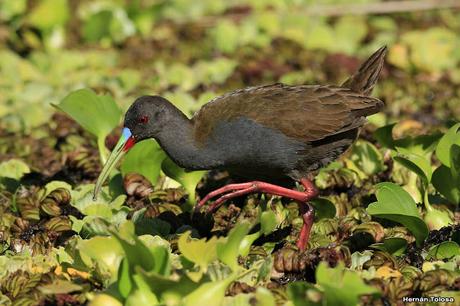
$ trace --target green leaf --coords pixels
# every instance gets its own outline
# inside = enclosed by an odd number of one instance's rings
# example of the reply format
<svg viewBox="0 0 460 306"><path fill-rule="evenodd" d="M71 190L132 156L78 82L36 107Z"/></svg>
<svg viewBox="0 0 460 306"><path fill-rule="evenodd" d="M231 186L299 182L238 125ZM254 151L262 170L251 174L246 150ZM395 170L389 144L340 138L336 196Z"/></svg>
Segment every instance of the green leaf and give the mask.
<svg viewBox="0 0 460 306"><path fill-rule="evenodd" d="M417 245L420 246L428 234L428 229L425 223L419 214L416 204L411 196L401 187L393 183L385 182L377 185L377 190L376 194L377 198L377 202L372 203L368 206L367 211L370 215L391 220L403 224L415 236Z"/></svg>
<svg viewBox="0 0 460 306"><path fill-rule="evenodd" d="M154 139L148 139L138 143L127 152L123 160L120 168L123 175L124 176L132 172L140 174L147 178L153 185L155 185L160 174L162 162L166 157L165 153Z"/></svg>
<svg viewBox="0 0 460 306"><path fill-rule="evenodd" d="M409 150L402 148L397 148L398 155L392 158L398 162L405 167L414 172L418 175L426 187L430 183L432 175L432 170L430 161L427 157L414 153L410 152Z"/></svg>
<svg viewBox="0 0 460 306"><path fill-rule="evenodd" d="M121 116L121 111L113 99L109 96L99 96L89 89L80 89L69 94L57 105L52 105L66 113L82 126L83 128L97 137L99 151L100 151L102 161L104 164L108 154L104 142L105 138L119 123Z"/></svg>
<svg viewBox="0 0 460 306"><path fill-rule="evenodd" d="M226 240L217 244L216 250L217 252L217 257L234 271L238 268L238 257L242 240L246 236L250 229L250 224L246 222L236 225L230 232Z"/></svg>
<svg viewBox="0 0 460 306"><path fill-rule="evenodd" d="M24 174L29 173L30 173L30 169L28 165L21 160L17 159L9 159L11 160L1 162L0 165L0 178L10 178L16 180L20 180Z"/></svg>
<svg viewBox="0 0 460 306"><path fill-rule="evenodd" d="M361 140L359 140L352 146L352 154L350 158L355 164L359 170L363 172L368 176L381 172L385 169L383 161L383 155L374 145L369 142Z"/></svg>
<svg viewBox="0 0 460 306"><path fill-rule="evenodd" d="M41 0L37 6L35 6L28 17L29 22L33 25L43 30L48 30L54 27L64 25L67 21L69 17L69 11L68 4L67 0Z"/></svg>
<svg viewBox="0 0 460 306"><path fill-rule="evenodd" d="M379 128L374 132L374 136L377 141L383 146L390 149L395 149L395 140L394 140L392 135L392 131L396 123L394 123Z"/></svg>
<svg viewBox="0 0 460 306"><path fill-rule="evenodd" d="M111 237L97 236L87 240L82 240L78 242L77 248L79 252L79 255L88 268L93 269L97 265L99 268L109 272L111 282L116 281L119 266L124 254L123 250L115 238Z"/></svg>
<svg viewBox="0 0 460 306"><path fill-rule="evenodd" d="M226 289L239 275L234 274L222 280L205 283L184 298L184 306L209 305L221 305L224 298Z"/></svg>
<svg viewBox="0 0 460 306"><path fill-rule="evenodd" d="M276 215L273 211L269 209L269 210L262 212L260 218L261 230L261 234L266 235L271 233L278 225L278 223Z"/></svg>
<svg viewBox="0 0 460 306"><path fill-rule="evenodd" d="M393 237L391 238L386 239L381 243L377 243L370 246L370 247L384 251L385 251L395 256L399 256L403 254L406 249L408 244L407 240L403 238Z"/></svg>
<svg viewBox="0 0 460 306"><path fill-rule="evenodd" d="M255 294L256 298L257 301L256 306L276 306L275 299L274 297L269 290L263 287L258 287Z"/></svg>
<svg viewBox="0 0 460 306"><path fill-rule="evenodd" d="M442 165L436 169L433 174L432 181L433 185L439 193L452 203L458 205L460 202L460 182L456 180L452 177L451 169L444 165Z"/></svg>
<svg viewBox="0 0 460 306"><path fill-rule="evenodd" d="M315 220L319 220L327 218L334 218L336 214L336 208L333 202L325 198L315 198L310 201L310 204L312 204L315 210Z"/></svg>
<svg viewBox="0 0 460 306"><path fill-rule="evenodd" d="M451 155L450 157L451 152L450 150L453 144L460 145L460 134L458 131L460 127L460 123L457 123L448 130L440 140L436 148L436 157L440 160L442 164L448 167L451 167Z"/></svg>
<svg viewBox="0 0 460 306"><path fill-rule="evenodd" d="M65 294L69 294L73 292L82 291L83 287L70 281L58 279L57 279L52 282L52 283L38 287L38 290L43 294L48 295Z"/></svg>
<svg viewBox="0 0 460 306"><path fill-rule="evenodd" d="M121 116L121 111L110 96L99 96L89 89L81 89L71 93L62 100L61 103L55 106L59 109L65 112L81 125L87 131L98 137L104 137L110 133L119 123Z"/></svg>
<svg viewBox="0 0 460 306"><path fill-rule="evenodd" d="M133 229L131 235L134 242L128 241L123 238L119 233L115 231L111 231L112 235L115 237L122 247L125 252L128 262L132 265L137 265L141 266L144 270L149 271L156 270L157 262L156 264L157 259L147 246L136 236L134 234L134 226L132 225Z"/></svg>
<svg viewBox="0 0 460 306"><path fill-rule="evenodd" d="M131 293L128 297L125 302L125 306L155 305L160 303L155 295L150 289L148 285L145 281L142 276L138 274L133 274L133 280L136 287Z"/></svg>
<svg viewBox="0 0 460 306"><path fill-rule="evenodd" d="M199 182L202 178L205 175L206 171L187 171L182 168L178 166L168 157L163 160L162 169L167 176L175 180L181 184L187 192L188 196L186 210L192 210L195 202L196 187Z"/></svg>
<svg viewBox="0 0 460 306"><path fill-rule="evenodd" d="M120 293L123 298L127 298L131 291L133 287L129 262L127 258L124 258L121 263L120 266L118 273L118 280L117 284L119 293Z"/></svg>
<svg viewBox="0 0 460 306"><path fill-rule="evenodd" d="M316 288L313 284L302 281L295 281L297 282L292 282L288 284L287 289L287 294L290 300L294 306L300 306L325 305L325 303L322 304L318 302L314 302L309 299L309 296L315 295L321 298L321 293L318 288Z"/></svg>
<svg viewBox="0 0 460 306"><path fill-rule="evenodd" d="M460 247L456 242L452 241L445 241L441 243L434 246L430 248L427 258L428 260L433 258L439 260L449 259L455 256L460 255Z"/></svg>
<svg viewBox="0 0 460 306"><path fill-rule="evenodd" d="M358 305L359 297L365 294L379 294L378 290L372 286L366 285L360 277L358 273L345 269L342 264L334 268L329 268L327 263L321 262L317 268L316 275L317 284L324 289L324 301L326 305L341 305L345 306L354 305Z"/></svg>
<svg viewBox="0 0 460 306"><path fill-rule="evenodd" d="M206 242L206 239L194 239L190 238L190 231L187 232L181 235L178 241L178 248L181 253L185 258L199 266L204 272L207 268L208 264L217 259L217 247L219 243L223 239L219 239L214 236Z"/></svg>

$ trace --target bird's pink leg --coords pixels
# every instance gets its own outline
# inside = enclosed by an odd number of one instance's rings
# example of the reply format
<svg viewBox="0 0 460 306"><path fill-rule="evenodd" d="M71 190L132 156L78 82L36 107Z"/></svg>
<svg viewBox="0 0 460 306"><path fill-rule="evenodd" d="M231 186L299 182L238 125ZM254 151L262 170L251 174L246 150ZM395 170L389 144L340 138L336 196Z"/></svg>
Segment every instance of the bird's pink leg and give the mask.
<svg viewBox="0 0 460 306"><path fill-rule="evenodd" d="M208 209L208 212L212 212L229 199L248 194L258 192L281 196L293 199L299 202L299 210L302 215L304 223L301 230L297 244L300 250L304 250L308 241L314 217L314 210L312 206L306 202L317 196L318 192L311 181L305 178L300 180L300 183L304 186L305 191L301 191L293 190L268 183L259 181L237 184L232 184L225 186L210 193L206 196L197 204L196 209L198 210L209 200L214 197L221 195Z"/></svg>

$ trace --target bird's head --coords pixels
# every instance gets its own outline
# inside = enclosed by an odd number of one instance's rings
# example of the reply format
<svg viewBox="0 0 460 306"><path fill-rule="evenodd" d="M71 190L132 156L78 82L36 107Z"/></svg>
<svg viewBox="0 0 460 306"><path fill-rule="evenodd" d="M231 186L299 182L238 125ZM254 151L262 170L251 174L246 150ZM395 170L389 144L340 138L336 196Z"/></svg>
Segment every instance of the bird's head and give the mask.
<svg viewBox="0 0 460 306"><path fill-rule="evenodd" d="M124 125L122 133L116 145L107 160L100 174L96 183L92 199L96 200L102 185L109 175L111 171L124 154L139 141L149 138L154 138L161 131L163 126L167 123L170 117L172 105L169 101L159 96L144 96L137 99L129 108L125 115Z"/></svg>

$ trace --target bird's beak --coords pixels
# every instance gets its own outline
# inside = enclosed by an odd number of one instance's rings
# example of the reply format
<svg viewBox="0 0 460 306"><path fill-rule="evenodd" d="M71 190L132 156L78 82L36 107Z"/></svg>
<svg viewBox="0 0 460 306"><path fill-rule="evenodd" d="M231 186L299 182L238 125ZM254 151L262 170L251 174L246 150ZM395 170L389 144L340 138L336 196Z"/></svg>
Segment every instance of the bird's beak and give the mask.
<svg viewBox="0 0 460 306"><path fill-rule="evenodd" d="M100 174L98 178L94 189L93 196L93 200L97 200L97 197L103 184L109 175L111 171L116 165L120 159L135 143L135 139L132 135L131 131L126 126L123 130L119 140L115 147L111 153Z"/></svg>

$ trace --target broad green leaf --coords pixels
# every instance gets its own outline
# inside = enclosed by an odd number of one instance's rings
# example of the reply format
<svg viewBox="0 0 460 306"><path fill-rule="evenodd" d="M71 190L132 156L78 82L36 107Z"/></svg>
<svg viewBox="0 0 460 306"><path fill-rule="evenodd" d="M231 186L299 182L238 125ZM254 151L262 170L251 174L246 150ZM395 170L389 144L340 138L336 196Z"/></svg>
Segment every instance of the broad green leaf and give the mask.
<svg viewBox="0 0 460 306"><path fill-rule="evenodd" d="M151 271L155 270L157 264L156 261L157 260L150 250L138 237L133 234L131 234L134 244L130 241L125 240L118 232L112 230L111 234L115 237L122 247L125 253L129 263L134 266L134 265L138 265L147 271ZM134 228L132 230L134 233Z"/></svg>
<svg viewBox="0 0 460 306"><path fill-rule="evenodd" d="M436 148L436 155L443 165L450 167L451 163L450 150L452 145L455 144L460 145L460 134L458 131L460 127L460 123L457 123L448 130L440 140Z"/></svg>
<svg viewBox="0 0 460 306"><path fill-rule="evenodd" d="M415 236L417 245L420 246L428 234L428 227L420 216L416 204L411 196L401 187L393 183L385 182L377 185L377 193L376 191L377 202L372 203L368 206L367 211L370 215L391 220L402 224L411 231L414 236Z"/></svg>
<svg viewBox="0 0 460 306"><path fill-rule="evenodd" d="M438 260L449 259L455 256L460 255L460 247L456 242L452 241L445 241L441 243L434 246L430 248L427 259L431 259L433 258Z"/></svg>
<svg viewBox="0 0 460 306"><path fill-rule="evenodd" d="M199 182L202 178L205 175L206 171L191 171L189 172L178 166L168 157L163 160L162 165L162 169L165 174L169 177L175 180L181 184L187 192L188 196L186 209L191 210L196 202L195 196L196 192L196 187Z"/></svg>
<svg viewBox="0 0 460 306"><path fill-rule="evenodd" d="M432 170L430 161L427 157L419 155L420 154L413 153L406 149L402 148L397 148L398 155L392 158L398 162L405 167L414 172L418 175L426 187L430 183L432 175Z"/></svg>
<svg viewBox="0 0 460 306"><path fill-rule="evenodd" d="M365 294L379 294L379 291L374 287L365 284L363 280L360 277L358 273L349 270L340 265L334 268L329 268L327 263L321 262L317 268L316 273L316 281L319 286L324 289L324 293L323 297L326 305L341 305L345 306L354 305L358 305L359 297Z"/></svg>
<svg viewBox="0 0 460 306"><path fill-rule="evenodd" d="M28 17L29 22L33 25L43 30L48 30L54 27L64 25L67 21L69 17L69 9L67 0L41 0L33 9Z"/></svg>
<svg viewBox="0 0 460 306"><path fill-rule="evenodd" d="M150 289L148 285L145 281L142 276L138 274L133 274L133 280L135 284L136 288L132 291L128 297L125 302L125 306L155 305L160 303L155 295Z"/></svg>
<svg viewBox="0 0 460 306"><path fill-rule="evenodd" d="M315 296L321 298L322 294L319 289L315 287L315 285L308 283L304 281L295 281L297 282L292 282L288 284L287 289L287 294L291 303L295 306L313 306L313 305L317 306L326 305L325 303L321 304L320 302L314 302L309 299L309 296Z"/></svg>
<svg viewBox="0 0 460 306"><path fill-rule="evenodd" d="M391 238L386 239L381 243L377 243L370 246L370 247L381 250L385 251L393 255L398 256L403 254L408 244L407 240L403 238L393 237Z"/></svg>
<svg viewBox="0 0 460 306"><path fill-rule="evenodd" d="M226 240L218 243L216 249L218 258L227 265L235 272L238 267L238 257L242 240L246 236L250 229L250 224L246 222L238 224L230 231Z"/></svg>
<svg viewBox="0 0 460 306"><path fill-rule="evenodd" d="M199 266L201 269L206 270L209 263L217 259L217 247L219 243L223 239L219 239L214 236L210 239L206 241L206 239L194 239L190 238L190 230L181 235L178 241L178 248L181 253L185 258Z"/></svg>
<svg viewBox="0 0 460 306"><path fill-rule="evenodd" d="M147 139L138 143L127 152L123 160L120 168L123 175L124 176L132 172L140 174L147 178L153 185L155 185L160 174L162 162L165 159L166 155L157 142L151 139Z"/></svg>
<svg viewBox="0 0 460 306"><path fill-rule="evenodd" d="M123 303L121 302L113 296L103 293L105 294L98 294L92 299L88 305L89 306L123 306Z"/></svg>
<svg viewBox="0 0 460 306"><path fill-rule="evenodd" d="M205 283L184 298L184 306L207 305L221 305L224 298L226 289L239 275L234 274L222 280L210 282Z"/></svg>
<svg viewBox="0 0 460 306"><path fill-rule="evenodd" d="M106 137L119 123L121 116L121 111L113 99L109 95L99 96L89 89L79 89L69 94L57 105L52 105L63 111L71 117L86 130L97 137L98 146L101 156L101 160L104 164L108 154L104 141Z"/></svg>
<svg viewBox="0 0 460 306"><path fill-rule="evenodd" d="M183 275L182 277L178 278L171 278L160 275L154 272L147 272L143 270L139 267L135 267L135 272L143 277L145 283L149 286L151 291L157 296L160 301L173 305L179 305L179 301L185 296L189 294L199 287L200 283L193 282L187 275ZM168 303L169 300L172 303Z"/></svg>
<svg viewBox="0 0 460 306"><path fill-rule="evenodd" d="M390 149L395 149L395 141L393 138L392 133L393 129L396 124L397 123L393 123L379 128L374 132L374 136L377 141L383 146Z"/></svg>
<svg viewBox="0 0 460 306"><path fill-rule="evenodd" d="M124 254L123 250L115 238L111 237L96 236L90 239L79 241L77 246L80 256L85 264L90 268L92 268L97 265L100 268L110 272L111 281L115 281L117 276L119 266Z"/></svg>
<svg viewBox="0 0 460 306"><path fill-rule="evenodd" d="M119 123L121 116L121 111L118 107L113 99L109 96L99 96L89 89L80 89L71 93L62 100L56 107L65 112L82 126L87 131L98 137L104 137L110 133Z"/></svg>
<svg viewBox="0 0 460 306"><path fill-rule="evenodd" d="M276 215L273 211L269 209L269 210L262 212L260 216L261 232L261 234L266 235L271 233L278 225L278 223Z"/></svg>
<svg viewBox="0 0 460 306"><path fill-rule="evenodd" d="M117 284L119 293L120 293L123 298L127 298L131 291L133 287L133 282L131 276L132 272L130 270L130 265L128 259L125 257L122 261L120 265L120 267L118 271L118 279Z"/></svg>
<svg viewBox="0 0 460 306"><path fill-rule="evenodd" d="M29 173L30 173L30 169L28 165L24 162L22 160L16 159L9 159L11 160L1 162L0 165L0 178L10 178L16 180L20 180L23 175Z"/></svg>
<svg viewBox="0 0 460 306"><path fill-rule="evenodd" d="M460 202L460 182L456 180L452 177L451 169L444 165L440 165L433 173L432 181L433 185L439 193L452 203L458 205Z"/></svg>
<svg viewBox="0 0 460 306"><path fill-rule="evenodd" d="M75 292L82 291L83 287L82 286L67 280L56 279L51 283L46 285L40 286L37 289L42 293L46 295L65 294L69 294L73 292Z"/></svg>
<svg viewBox="0 0 460 306"><path fill-rule="evenodd" d="M313 199L309 202L311 203L315 210L315 220L320 220L326 218L334 218L336 214L336 208L333 202L325 198L321 198L320 197Z"/></svg>
<svg viewBox="0 0 460 306"><path fill-rule="evenodd" d="M383 155L374 145L367 141L359 140L353 145L352 150L352 154L350 158L355 164L359 170L363 172L368 176L384 171Z"/></svg>
<svg viewBox="0 0 460 306"><path fill-rule="evenodd" d="M275 299L270 290L267 289L263 287L258 287L256 291L256 299L257 301L256 306L276 306L276 304Z"/></svg>

